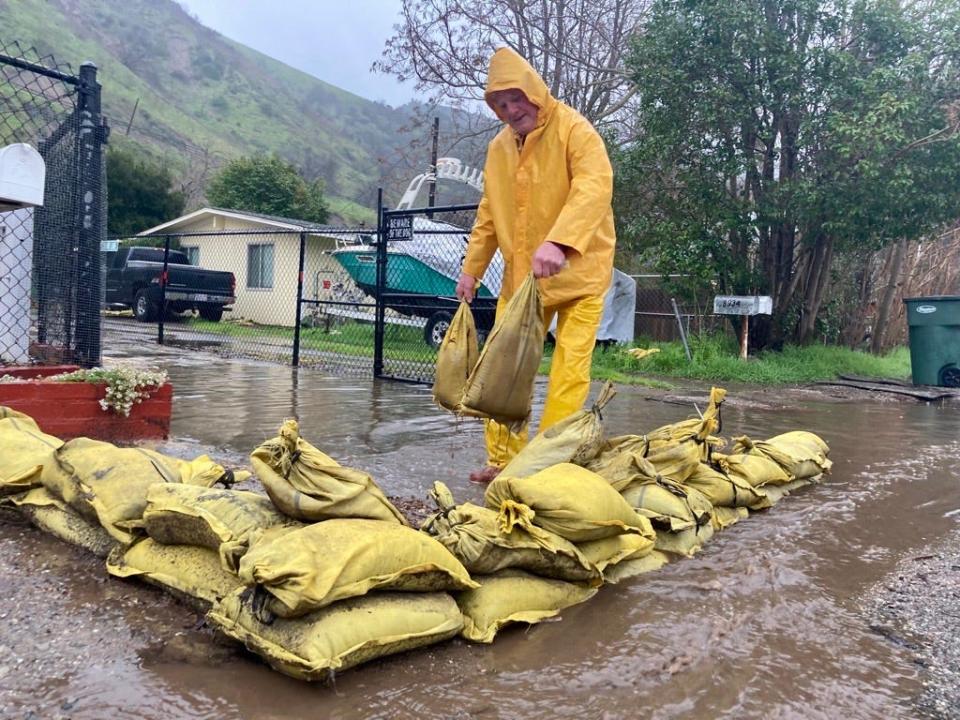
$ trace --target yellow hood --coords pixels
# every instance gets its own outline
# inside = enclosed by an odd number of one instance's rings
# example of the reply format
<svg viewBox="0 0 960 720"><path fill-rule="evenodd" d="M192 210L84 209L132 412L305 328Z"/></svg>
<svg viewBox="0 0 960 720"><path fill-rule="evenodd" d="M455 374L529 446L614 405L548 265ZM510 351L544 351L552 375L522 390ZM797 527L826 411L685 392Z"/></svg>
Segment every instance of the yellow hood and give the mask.
<svg viewBox="0 0 960 720"><path fill-rule="evenodd" d="M542 111L538 115L538 126L546 122L557 101L552 96L545 82L529 63L520 55L509 47L496 50L490 61L487 83L485 93L485 100L501 121L506 122L490 101L490 93L511 89L519 89Z"/></svg>

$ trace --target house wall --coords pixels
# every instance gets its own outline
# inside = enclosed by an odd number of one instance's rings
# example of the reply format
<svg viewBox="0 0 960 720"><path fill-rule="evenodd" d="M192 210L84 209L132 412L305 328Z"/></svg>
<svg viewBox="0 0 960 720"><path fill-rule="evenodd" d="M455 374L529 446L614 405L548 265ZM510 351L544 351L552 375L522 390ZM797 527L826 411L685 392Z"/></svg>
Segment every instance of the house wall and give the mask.
<svg viewBox="0 0 960 720"><path fill-rule="evenodd" d="M180 238L181 248L193 247L198 249L198 263L201 267L232 272L236 279L236 300L232 311L224 314L224 320L247 320L255 323L291 327L295 325L297 288L299 265L299 233L294 231L278 233L256 222L232 218L202 217L178 229L178 233L203 232L223 232L223 235L185 235ZM248 246L254 244L274 244L273 288L248 288L247 275ZM311 272L336 270L340 265L323 251L335 249L335 242L332 238L308 237L305 261L304 296L311 297ZM229 230L260 231L247 234L230 234Z"/></svg>

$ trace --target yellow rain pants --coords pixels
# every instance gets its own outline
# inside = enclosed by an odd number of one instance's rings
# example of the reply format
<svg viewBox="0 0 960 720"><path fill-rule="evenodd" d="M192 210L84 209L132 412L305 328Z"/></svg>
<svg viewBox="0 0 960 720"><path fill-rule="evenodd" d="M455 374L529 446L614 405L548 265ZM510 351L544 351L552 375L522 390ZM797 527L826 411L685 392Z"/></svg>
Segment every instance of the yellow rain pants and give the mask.
<svg viewBox="0 0 960 720"><path fill-rule="evenodd" d="M557 315L556 344L552 360L544 409L539 428L540 433L581 409L589 394L592 357L597 331L603 313L604 297L581 298L544 308L544 323L547 328ZM485 440L489 465L500 468L504 467L527 443L528 431L526 426L517 432L511 432L509 427L488 419L485 423ZM508 301L502 295L496 308L498 317Z"/></svg>

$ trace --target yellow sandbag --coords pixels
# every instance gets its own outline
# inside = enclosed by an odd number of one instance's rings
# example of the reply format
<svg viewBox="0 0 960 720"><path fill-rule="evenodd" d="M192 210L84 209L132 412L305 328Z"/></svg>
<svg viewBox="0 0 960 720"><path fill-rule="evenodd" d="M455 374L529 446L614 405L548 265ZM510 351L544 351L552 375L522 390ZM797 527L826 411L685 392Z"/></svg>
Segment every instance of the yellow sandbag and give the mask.
<svg viewBox="0 0 960 720"><path fill-rule="evenodd" d="M658 474L657 470L645 457L647 446L646 439L641 436L621 436L607 441L598 456L584 466L601 476L619 493L632 484L641 484L655 480Z"/></svg>
<svg viewBox="0 0 960 720"><path fill-rule="evenodd" d="M60 497L87 519L97 522L112 536L122 543L129 544L137 535L132 526L140 521L146 505L146 491L154 483L180 483L180 461L143 448L119 448L109 443L83 438L68 441L54 453L54 465L45 466L41 476L42 483L53 495Z"/></svg>
<svg viewBox="0 0 960 720"><path fill-rule="evenodd" d="M609 381L602 388L595 402L590 409L577 412L535 436L501 471L505 476L518 478L527 477L556 464L569 463L584 466L598 454L603 443L603 432L601 412L616 393Z"/></svg>
<svg viewBox="0 0 960 720"><path fill-rule="evenodd" d="M605 480L593 472L572 464L565 463L553 466L526 478L505 477L502 472L488 487L485 494L485 503L488 508L498 511L501 530L506 532L515 526L528 527L531 523L576 543L623 533L644 534L648 525Z"/></svg>
<svg viewBox="0 0 960 720"><path fill-rule="evenodd" d="M819 482L822 476L818 476L811 478L803 478L779 485L770 485L764 486L761 490L764 494L765 504L756 508L751 508L751 510L765 509L773 506L782 499L796 490L816 482Z"/></svg>
<svg viewBox="0 0 960 720"><path fill-rule="evenodd" d="M656 470L659 475L682 484L696 470L701 458L705 456L704 445L694 437L671 446L662 446L656 449L651 449L645 458Z"/></svg>
<svg viewBox="0 0 960 720"><path fill-rule="evenodd" d="M643 557L625 560L608 567L604 572L604 581L608 584L615 584L648 572L655 571L669 562L671 555L655 549Z"/></svg>
<svg viewBox="0 0 960 720"><path fill-rule="evenodd" d="M715 530L722 530L727 528L745 518L749 516L749 510L745 507L714 507L711 513L711 524Z"/></svg>
<svg viewBox="0 0 960 720"><path fill-rule="evenodd" d="M115 548L109 555L106 565L108 572L116 577L127 578L135 577L163 589L194 606L206 609L215 602L231 593L242 584L238 578L222 569L217 552L207 548L183 545L164 545L145 537L125 549L121 547Z"/></svg>
<svg viewBox="0 0 960 720"><path fill-rule="evenodd" d="M647 530L644 535L630 534L623 534L577 544L578 550L605 575L608 568L624 561L642 558L653 551L656 533L649 524Z"/></svg>
<svg viewBox="0 0 960 720"><path fill-rule="evenodd" d="M247 471L235 471L226 469L206 455L202 455L189 461L177 459L181 483L208 488L217 483L221 483L226 486L245 481L251 477L251 473Z"/></svg>
<svg viewBox="0 0 960 720"><path fill-rule="evenodd" d="M752 486L741 477L737 475L726 475L706 463L701 462L683 484L688 487L696 488L716 507L744 507L759 509L766 506L764 495L762 491Z"/></svg>
<svg viewBox="0 0 960 720"><path fill-rule="evenodd" d="M829 449L825 442L815 434L805 431L793 431L776 436L765 441L752 441L747 435L736 438L732 453L762 454L776 462L793 479L802 479L816 476L829 471L833 463L826 457Z"/></svg>
<svg viewBox="0 0 960 720"><path fill-rule="evenodd" d="M701 550L704 544L712 538L715 533L715 529L711 521L703 525L675 532L658 531L655 543L655 549L662 552L691 557Z"/></svg>
<svg viewBox="0 0 960 720"><path fill-rule="evenodd" d="M237 540L253 530L277 525L300 524L280 512L267 497L255 493L235 490L206 488L193 485L165 483L152 485L146 494L147 504L143 516L143 525L149 537L163 544L197 545L217 551L222 543Z"/></svg>
<svg viewBox="0 0 960 720"><path fill-rule="evenodd" d="M241 642L251 651L259 655L275 670L300 680L313 681L328 679L336 671L342 671L376 658L444 641L456 635L462 627L464 621L454 600L446 593L378 593L342 601L296 619L277 619L269 625L260 621L251 607L251 594L248 588L233 593L214 606L207 616L208 621L228 636Z"/></svg>
<svg viewBox="0 0 960 720"><path fill-rule="evenodd" d="M599 585L602 579L599 570L581 554L577 547L564 538L535 526L511 528L509 532L501 532L496 511L468 503L455 506L452 495L443 483L437 482L430 494L440 510L424 522L422 530L435 538L460 560L471 574L487 575L509 567L516 567L541 576Z"/></svg>
<svg viewBox="0 0 960 720"><path fill-rule="evenodd" d="M587 600L596 593L596 589L553 579L538 577L519 570L504 570L496 574L479 578L482 583L478 588L459 594L456 601L463 615L464 623L462 634L465 639L480 643L491 643L499 630L507 624L519 622L533 624L558 614L564 609Z"/></svg>
<svg viewBox="0 0 960 720"><path fill-rule="evenodd" d="M42 432L32 418L9 408L0 406L0 482L0 495L18 493L39 485L39 477L32 473L27 476L26 472L38 466L53 464L53 453L64 443L57 438ZM18 484L10 484L11 479L15 476L19 479Z"/></svg>
<svg viewBox="0 0 960 720"><path fill-rule="evenodd" d="M438 351L433 389L433 396L436 403L447 410L459 412L465 386L468 378L479 358L479 349L477 332L472 312L468 303L461 301L458 309L454 315Z"/></svg>
<svg viewBox="0 0 960 720"><path fill-rule="evenodd" d="M769 485L785 484L791 481L791 476L777 463L762 453L743 453L726 455L714 452L711 456L712 463L719 471L731 477L736 477L756 488L760 488Z"/></svg>
<svg viewBox="0 0 960 720"><path fill-rule="evenodd" d="M652 521L655 527L677 532L709 522L713 505L695 488L685 486L660 476L656 481L632 484L622 492L623 499L639 513Z"/></svg>
<svg viewBox="0 0 960 720"><path fill-rule="evenodd" d="M468 379L461 402L461 411L464 415L491 418L508 426L526 421L530 414L534 383L542 357L545 334L542 305L534 276L531 272L517 291L510 299L485 344L478 361Z"/></svg>
<svg viewBox="0 0 960 720"><path fill-rule="evenodd" d="M18 495L42 486L41 478L43 469L43 465L38 465L34 466L27 466L20 471L5 477L0 477L0 498L12 495Z"/></svg>
<svg viewBox="0 0 960 720"><path fill-rule="evenodd" d="M281 617L296 617L345 598L362 595L374 589L426 592L445 590L461 590L476 587L463 565L441 544L426 534L392 522L354 519L336 519L313 524L284 534L272 541L255 543L240 560L239 576L248 585L257 584L272 596L267 603L269 611Z"/></svg>
<svg viewBox="0 0 960 720"><path fill-rule="evenodd" d="M726 395L726 391L720 387L711 388L708 406L701 417L686 420L660 427L646 435L651 453L663 447L670 446L688 439L694 437L703 442L707 440L711 433L718 432L722 427L721 407Z"/></svg>
<svg viewBox="0 0 960 720"><path fill-rule="evenodd" d="M84 549L104 559L118 543L98 524L88 521L64 502L50 493L46 488L38 487L22 494L8 498L36 527L66 542Z"/></svg>
<svg viewBox="0 0 960 720"><path fill-rule="evenodd" d="M273 503L285 514L298 520L315 521L333 518L365 518L407 524L401 513L391 504L369 474L340 465L301 437L297 421L291 419L283 422L278 436L266 441L253 451L250 457L255 472Z"/></svg>

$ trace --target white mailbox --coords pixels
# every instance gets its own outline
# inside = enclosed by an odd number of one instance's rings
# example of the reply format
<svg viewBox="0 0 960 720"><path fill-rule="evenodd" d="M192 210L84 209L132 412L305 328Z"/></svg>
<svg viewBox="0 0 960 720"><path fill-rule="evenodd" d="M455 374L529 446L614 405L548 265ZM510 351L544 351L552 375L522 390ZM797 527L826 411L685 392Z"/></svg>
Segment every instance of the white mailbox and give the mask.
<svg viewBox="0 0 960 720"><path fill-rule="evenodd" d="M772 314L772 297L768 296L715 296L714 305L714 314L746 315Z"/></svg>
<svg viewBox="0 0 960 720"><path fill-rule="evenodd" d="M17 143L0 148L0 212L15 210L43 205L45 181L45 164L39 153L27 143Z"/></svg>

